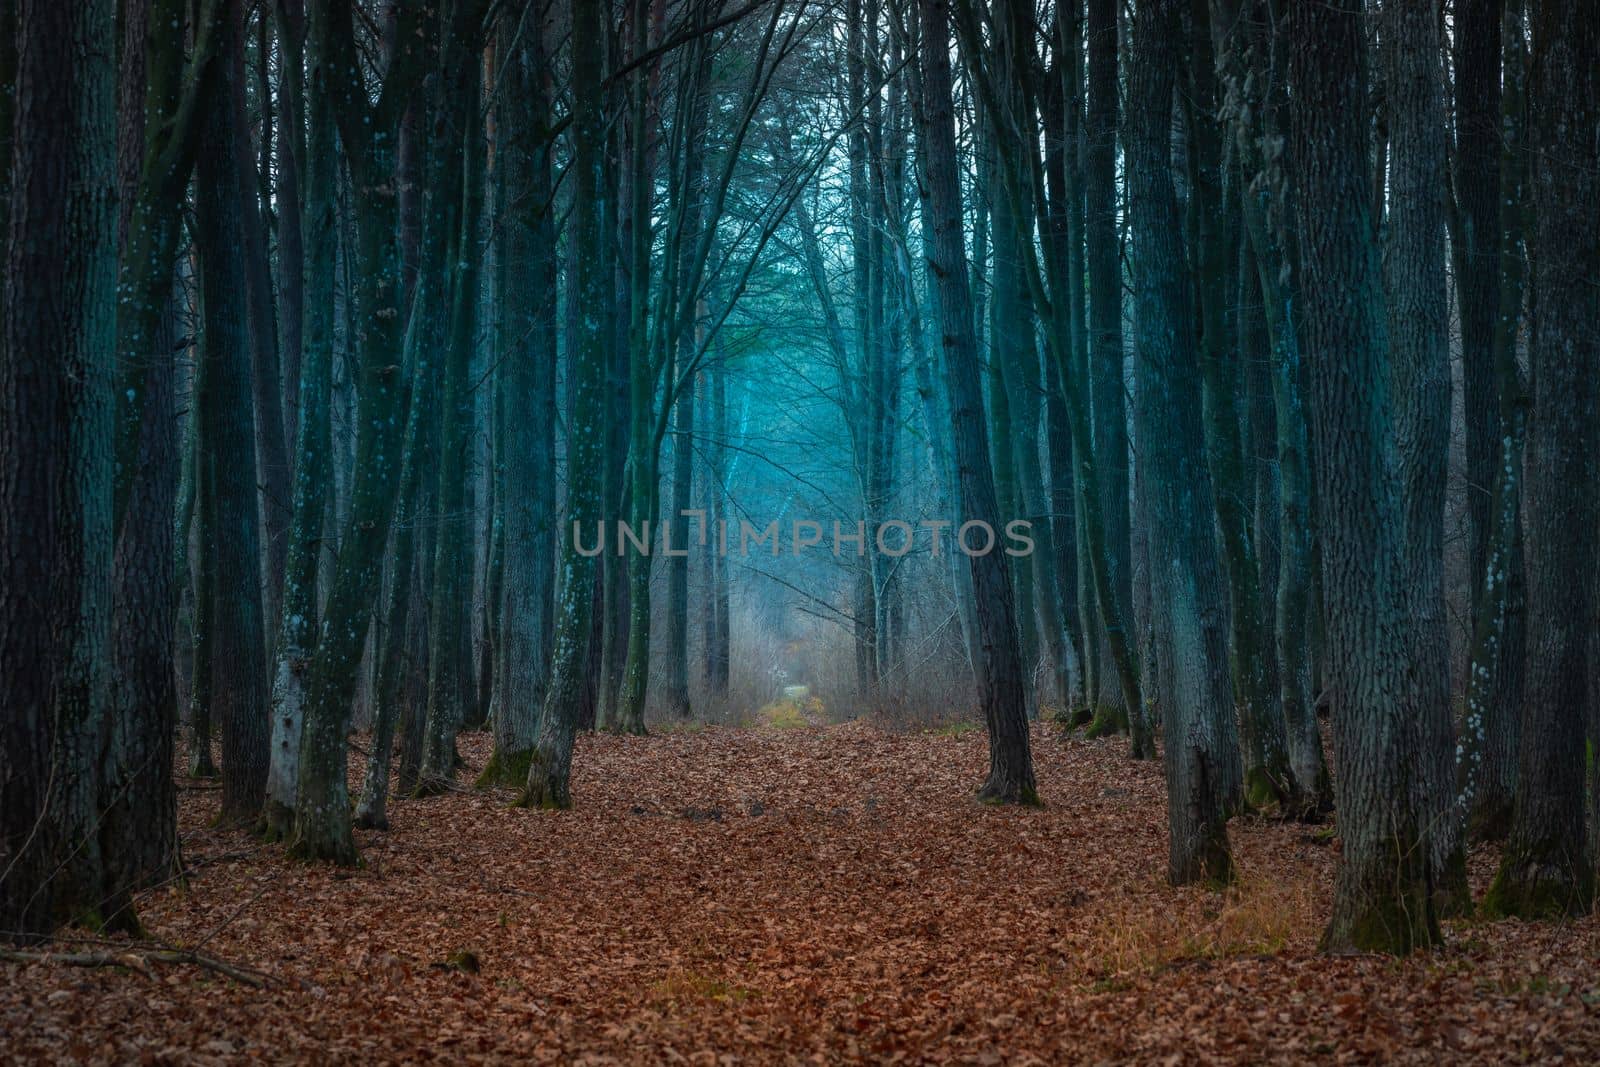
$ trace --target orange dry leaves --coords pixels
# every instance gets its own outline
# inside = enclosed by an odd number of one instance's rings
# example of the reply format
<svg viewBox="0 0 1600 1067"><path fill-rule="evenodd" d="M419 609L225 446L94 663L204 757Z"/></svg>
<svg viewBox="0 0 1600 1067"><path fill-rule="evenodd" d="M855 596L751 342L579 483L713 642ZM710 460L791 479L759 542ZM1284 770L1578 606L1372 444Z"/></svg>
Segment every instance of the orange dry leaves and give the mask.
<svg viewBox="0 0 1600 1067"><path fill-rule="evenodd" d="M275 974L282 983L260 991L190 966L137 972L0 962L0 1060L219 1063L245 1060L511 1062L1203 1062L1600 1060L1600 917L1573 924L1454 924L1445 950L1404 960L1319 957L1314 947L1328 908L1336 842L1316 828L1237 819L1231 830L1244 878L1226 895L1165 886L1164 790L1158 764L1129 762L1124 741L1084 742L1040 726L1034 748L1044 810L991 809L971 800L985 765L983 734L890 734L855 723L823 729L682 731L645 738L583 737L578 745L573 812L511 809L508 794L458 793L391 804L392 832L357 834L366 866L354 871L289 864L279 847L207 828L218 794L192 790L181 795L185 856L197 869L187 893L159 892L142 903L142 918L164 940ZM467 783L489 755L484 736L463 737ZM1480 891L1494 858L1473 858Z"/></svg>

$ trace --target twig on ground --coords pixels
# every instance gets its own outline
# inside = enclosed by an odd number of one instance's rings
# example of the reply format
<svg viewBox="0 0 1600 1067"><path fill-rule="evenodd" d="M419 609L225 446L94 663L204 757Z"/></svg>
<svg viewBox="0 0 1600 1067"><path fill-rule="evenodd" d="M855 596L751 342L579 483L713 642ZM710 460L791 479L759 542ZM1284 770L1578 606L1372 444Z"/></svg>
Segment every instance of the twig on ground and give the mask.
<svg viewBox="0 0 1600 1067"><path fill-rule="evenodd" d="M93 951L61 952L0 949L0 960L22 963L56 963L68 966L89 967L122 966L139 972L147 977L154 977L150 964L193 965L212 971L254 988L262 988L279 980L265 972L240 967L214 957L191 951L164 949L129 949L117 951Z"/></svg>

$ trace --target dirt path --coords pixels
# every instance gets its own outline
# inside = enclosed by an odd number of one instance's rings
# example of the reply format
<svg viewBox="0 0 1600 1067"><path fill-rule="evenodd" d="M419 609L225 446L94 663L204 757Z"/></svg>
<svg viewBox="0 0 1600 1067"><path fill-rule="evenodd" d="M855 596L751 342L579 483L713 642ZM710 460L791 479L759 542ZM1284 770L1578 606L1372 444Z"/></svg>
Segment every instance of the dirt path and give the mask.
<svg viewBox="0 0 1600 1067"><path fill-rule="evenodd" d="M821 730L701 730L640 739L581 739L572 813L511 810L505 796L467 793L392 804L392 832L358 834L367 866L356 872L286 865L280 848L204 828L217 794L187 791L181 800L186 856L201 865L188 894L162 893L144 903L145 922L166 940L272 973L282 984L260 991L190 966L133 971L0 963L0 1061L231 1062L243 1060L509 1062L969 1061L974 1063L1355 1059L1600 1061L1600 917L1576 925L1454 924L1446 950L1407 961L1315 956L1337 844L1315 828L1244 821L1233 827L1244 883L1227 897L1164 886L1164 790L1157 765L1129 763L1123 743L1070 741L1042 727L1034 739L1044 811L987 810L969 799L985 765L982 733L890 735L856 724ZM473 770L488 758L486 738L462 739ZM1494 858L1477 855L1473 872L1480 892Z"/></svg>

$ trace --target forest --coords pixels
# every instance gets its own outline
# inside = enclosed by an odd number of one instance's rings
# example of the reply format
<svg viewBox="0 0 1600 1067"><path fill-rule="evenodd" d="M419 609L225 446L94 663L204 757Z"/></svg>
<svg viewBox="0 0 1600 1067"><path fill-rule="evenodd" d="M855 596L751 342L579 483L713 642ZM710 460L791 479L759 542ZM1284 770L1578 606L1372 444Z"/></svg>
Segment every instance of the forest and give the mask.
<svg viewBox="0 0 1600 1067"><path fill-rule="evenodd" d="M1588 0L0 0L0 1062L372 1062L1590 1062L1600 1051L1600 14Z"/></svg>

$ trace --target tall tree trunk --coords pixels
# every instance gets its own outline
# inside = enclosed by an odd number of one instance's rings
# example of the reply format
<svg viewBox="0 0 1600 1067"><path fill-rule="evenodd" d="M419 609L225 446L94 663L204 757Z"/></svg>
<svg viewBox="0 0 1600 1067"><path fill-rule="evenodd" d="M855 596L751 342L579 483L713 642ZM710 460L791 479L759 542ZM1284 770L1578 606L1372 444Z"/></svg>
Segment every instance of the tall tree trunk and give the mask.
<svg viewBox="0 0 1600 1067"><path fill-rule="evenodd" d="M1090 565L1084 558L1084 526L1078 520L1081 491L1070 404L1062 375L1087 379L1087 332L1085 308L1083 149L1082 4L1075 0L1064 18L1059 12L1055 38L1057 76L1044 97L1047 135L1045 141L1045 181L1049 197L1043 234L1046 257L1055 260L1051 273L1066 283L1066 347L1069 354L1066 370L1046 368L1054 538L1058 560L1056 570L1065 624L1069 629L1078 673L1068 705L1073 725L1089 722L1094 704L1091 679L1098 658L1092 648L1094 603Z"/></svg>
<svg viewBox="0 0 1600 1067"><path fill-rule="evenodd" d="M1532 183L1537 229L1534 242L1533 407L1528 435L1527 512L1528 649L1527 702L1522 728L1518 785L1510 834L1501 867L1484 905L1491 913L1529 917L1588 913L1594 899L1594 867L1587 853L1584 812L1587 663L1595 607L1596 529L1600 521L1600 413L1596 409L1600 382L1600 299L1592 282L1600 273L1600 156L1593 133L1600 118L1600 75L1594 60L1600 52L1600 27L1581 3L1549 2L1536 6L1529 96L1534 166Z"/></svg>
<svg viewBox="0 0 1600 1067"><path fill-rule="evenodd" d="M521 805L570 808L570 768L590 633L596 569L593 558L577 551L577 532L593 525L602 513L597 491L602 465L603 390L611 324L594 310L607 306L614 279L600 248L612 230L609 215L613 202L607 192L601 53L605 30L602 12L595 6L571 0L573 154L574 197L570 222L578 285L573 295L581 307L571 368L575 392L569 423L566 517L569 527L562 538L561 576L550 682Z"/></svg>
<svg viewBox="0 0 1600 1067"><path fill-rule="evenodd" d="M1393 442L1393 405L1385 365L1388 350L1379 264L1371 218L1363 100L1361 7L1347 0L1293 8L1291 169L1295 186L1303 277L1306 353L1310 364L1329 680L1334 689L1333 724L1340 779L1339 827L1343 841L1331 923L1323 938L1327 949L1404 952L1439 941L1429 858L1432 811L1418 800L1427 740L1423 725L1404 698L1417 652L1410 633L1402 542L1404 527Z"/></svg>
<svg viewBox="0 0 1600 1067"><path fill-rule="evenodd" d="M1518 362L1517 341L1523 299L1525 254L1521 242L1531 214L1526 188L1529 163L1525 138L1525 66L1520 2L1494 12L1496 23L1492 31L1474 21L1463 23L1460 92L1486 75L1476 68L1487 61L1476 54L1482 42L1467 42L1468 33L1494 37L1493 78L1500 103L1487 133L1495 175L1490 181L1494 279L1488 295L1474 291L1473 299L1492 300L1489 343L1493 380L1488 387L1495 401L1489 522L1481 563L1471 574L1475 595L1462 736L1461 797L1471 834L1485 839L1502 840L1509 831L1516 785L1526 661L1526 628L1522 499L1523 455L1529 397ZM1464 228L1473 242L1460 269L1464 361L1480 357L1466 353L1469 337L1478 326L1468 327L1467 292L1482 281L1475 274L1487 268L1475 251L1481 247L1478 199L1484 179L1464 172L1480 165L1477 122L1469 109L1460 122L1458 164ZM1505 42L1503 79L1500 68L1502 35ZM1478 490L1469 473L1469 493Z"/></svg>
<svg viewBox="0 0 1600 1067"><path fill-rule="evenodd" d="M986 174L994 255L990 286L987 376L988 415L998 519L1002 525L1028 513L1022 500L1021 437L1013 422L1012 400L1027 388L1022 382L1011 382L1022 374L1019 347L1034 344L1034 320L1023 290L1017 233L1027 224L1013 216L1013 206L1001 186L997 163L991 159L980 166ZM1013 591L1024 700L1029 720L1037 715L1032 679L1038 653L1038 624L1035 612L1031 558L1009 557L1005 561ZM989 156L996 152L992 138L1006 133L995 133L991 125L983 124L990 140ZM1037 438L1034 434L1035 467L1037 463Z"/></svg>
<svg viewBox="0 0 1600 1067"><path fill-rule="evenodd" d="M709 363L710 421L710 443L707 469L708 497L708 581L710 605L706 610L707 627L705 657L705 686L714 700L725 702L728 694L730 659L730 593L726 555L717 550L717 533L726 521L725 491L729 430L727 411L727 367L719 347L716 358Z"/></svg>
<svg viewBox="0 0 1600 1067"><path fill-rule="evenodd" d="M1034 223L1031 199L1011 198L997 181L992 183L995 257L993 317L991 331L991 402L1006 418L994 420L997 482L1004 518L1028 520L1035 543L1032 553L1011 560L1030 719L1038 715L1032 678L1042 639L1057 666L1065 659L1053 571L1054 544L1042 499L1043 481L1039 459L1039 358L1036 324L1025 281L1019 240L1031 239ZM996 94L1017 122L1032 126L1032 104L1024 95L1025 72L1017 70L1018 58L1027 47L1028 26L1009 16L996 23ZM1007 6L1006 15L1013 16L1017 9Z"/></svg>
<svg viewBox="0 0 1600 1067"><path fill-rule="evenodd" d="M1392 158L1384 263L1390 345L1390 374L1402 495L1404 582L1411 595L1410 624L1418 654L1408 703L1420 714L1424 731L1417 805L1433 813L1430 840L1434 890L1442 915L1467 912L1471 906L1459 820L1454 815L1454 753L1449 664L1449 630L1443 589L1444 513L1450 430L1451 375L1449 366L1443 189L1446 181L1445 120L1440 79L1440 23L1432 0L1388 0L1383 9L1382 35Z"/></svg>
<svg viewBox="0 0 1600 1067"><path fill-rule="evenodd" d="M388 830L387 805L396 727L401 719L406 675L411 601L416 587L414 576L416 561L416 506L418 502L419 464L403 462L402 484L393 519L392 549L388 556L389 588L383 611L374 690L373 724L361 791L355 806L353 824L361 828ZM409 791L416 788L415 773L402 786ZM413 405L410 419L415 421L419 405Z"/></svg>
<svg viewBox="0 0 1600 1067"><path fill-rule="evenodd" d="M1282 711L1278 705L1278 661L1261 615L1261 583L1251 522L1240 411L1244 383L1236 332L1229 329L1229 316L1237 294L1234 270L1238 260L1229 254L1229 242L1237 233L1238 201L1222 180L1222 129L1217 117L1218 94L1206 0L1194 0L1191 6L1184 129L1190 180L1189 226L1200 317L1200 364L1205 384L1205 452L1216 491L1216 521L1229 588L1230 660L1245 750L1245 803L1256 808L1289 808L1298 790L1289 758Z"/></svg>
<svg viewBox="0 0 1600 1067"><path fill-rule="evenodd" d="M870 157L872 141L868 134L872 116L868 115L852 123L847 135L848 187L847 194L852 274L853 314L853 358L841 359L842 392L861 398L847 407L845 419L862 500L862 517L872 538L877 502L873 500L870 440L875 430L868 376L880 320L874 317L873 289L875 284ZM872 546L865 546L856 564L853 604L857 692L874 698L878 679L874 567ZM868 106L867 70L871 11L866 0L849 0L844 12L846 39L846 114L861 116Z"/></svg>
<svg viewBox="0 0 1600 1067"><path fill-rule="evenodd" d="M440 56L442 95L435 123L443 132L430 146L430 157L441 156L441 163L461 173L445 187L460 196L451 235L448 278L448 334L446 340L437 471L437 523L435 537L434 583L431 593L429 695L419 794L440 793L453 781L456 758L455 738L467 712L462 696L469 681L472 594L471 513L466 497L474 404L470 370L475 343L484 153L479 127L481 70L479 38L483 0L457 0L448 10L447 39Z"/></svg>
<svg viewBox="0 0 1600 1067"><path fill-rule="evenodd" d="M644 540L644 551L632 551L626 558L628 578L628 616L626 656L610 728L620 733L644 734L644 709L650 661L652 541L657 527L659 484L659 452L654 442L655 390L648 312L652 280L651 253L654 230L651 210L654 190L653 155L649 144L650 64L641 64L632 76L628 181L630 204L626 233L628 241L628 336L627 341L629 405L628 445L630 526ZM649 48L649 0L632 0L629 27L633 33L631 55L641 58ZM616 548L620 558L624 547L619 536Z"/></svg>
<svg viewBox="0 0 1600 1067"><path fill-rule="evenodd" d="M10 112L4 305L0 320L0 692L6 694L0 727L0 927L24 938L48 933L57 920L98 919L101 879L96 831L100 732L106 720L111 649L113 370L116 246L116 78L113 4L106 0L69 4L16 0L14 27L5 27L15 59Z"/></svg>
<svg viewBox="0 0 1600 1067"><path fill-rule="evenodd" d="M398 42L376 104L372 105L357 62L349 7L317 8L312 29L319 76L328 78L331 111L338 117L340 138L352 180L357 234L345 252L355 280L353 318L359 350L356 423L357 437L350 507L308 677L297 807L290 852L304 859L353 864L358 859L351 834L346 769L346 733L362 655L381 578L381 565L398 485L406 393L403 369L393 362L402 350L401 281L396 165L398 122L418 79L420 30L417 5L409 3L401 12L394 39Z"/></svg>
<svg viewBox="0 0 1600 1067"><path fill-rule="evenodd" d="M264 829L269 838L286 839L292 831L300 762L306 678L318 631L325 500L332 477L331 408L335 271L337 240L335 181L337 164L335 138L322 57L313 49L309 95L310 129L293 160L294 169L303 170L304 214L284 214L281 230L295 232L298 246L304 249L305 281L285 287L309 293L310 301L285 301L285 308L304 306L304 324L293 331L302 352L298 387L293 498L273 681L272 746ZM303 18L287 18L285 41L297 41L304 36ZM299 47L289 46L285 55L299 55Z"/></svg>
<svg viewBox="0 0 1600 1067"><path fill-rule="evenodd" d="M928 267L935 281L943 357L951 391L953 431L963 523L986 522L995 530L999 521L987 432L983 421L978 349L968 280L952 109L948 0L919 0L921 40L919 110L919 145L930 234ZM1013 595L1004 557L990 552L969 556L984 662L979 672L980 693L989 739L990 774L979 793L980 800L997 803L1037 804L1017 636Z"/></svg>
<svg viewBox="0 0 1600 1067"><path fill-rule="evenodd" d="M238 214L251 373L260 526L258 545L262 550L262 612L269 626L278 623L291 519L291 466L284 434L283 397L275 294L273 289L261 183L265 178L258 171L247 112L245 38L248 14L243 0L226 0L227 18L237 23L235 47L222 60L232 65L225 84L232 113L230 124L235 190L233 210ZM270 96L262 96L264 144L270 134Z"/></svg>
<svg viewBox="0 0 1600 1067"><path fill-rule="evenodd" d="M1274 639L1291 766L1300 791L1298 816L1311 817L1332 809L1332 791L1315 714L1311 637L1318 615L1313 597L1312 487L1309 430L1302 398L1305 369L1302 364L1293 243L1293 191L1284 154L1271 146L1289 136L1280 41L1267 33L1267 11L1261 0L1214 0L1212 19L1215 30L1223 35L1217 50L1225 113L1231 119L1242 178L1241 211L1252 254L1270 346L1270 374L1279 494L1279 567L1277 571Z"/></svg>
<svg viewBox="0 0 1600 1067"><path fill-rule="evenodd" d="M1500 179L1502 80L1501 35L1504 0L1461 0L1456 11L1455 87L1456 145L1452 173L1460 223L1454 246L1461 339L1466 487L1467 549L1471 611L1476 619L1484 594L1491 522L1491 497L1499 450L1493 341L1499 300L1501 212Z"/></svg>
<svg viewBox="0 0 1600 1067"><path fill-rule="evenodd" d="M204 67L215 39L216 4L200 11L194 60L186 64L181 39L153 29L182 16L184 0L141 0L124 9L119 141L122 233L117 314L118 390L113 611L113 708L105 756L104 812L100 834L106 878L107 921L129 929L138 928L130 894L176 873L179 863L172 765L177 699L174 659L177 539L173 522L181 465L177 436L175 351L177 330L172 290L182 198L193 163L196 95L207 82Z"/></svg>
<svg viewBox="0 0 1600 1067"><path fill-rule="evenodd" d="M504 561L501 642L497 665L500 681L494 724L495 751L479 782L520 786L525 780L547 687L555 591L556 502L555 498L556 270L550 151L543 129L548 121L547 83L550 77L537 15L531 10L520 20L502 17L499 34L503 67L495 162L499 242L497 258L498 345L504 379L503 473Z"/></svg>
<svg viewBox="0 0 1600 1067"><path fill-rule="evenodd" d="M1263 613L1256 542L1253 538L1239 404L1245 390L1236 332L1229 330L1229 313L1237 296L1235 259L1228 244L1237 237L1240 212L1236 190L1224 188L1221 120L1217 115L1219 97L1205 0L1193 0L1191 7L1185 136L1191 185L1189 209L1193 261L1199 306L1206 457L1215 489L1216 519L1231 602L1229 656L1244 745L1244 802L1253 807L1303 809L1290 761L1279 694L1278 663Z"/></svg>
<svg viewBox="0 0 1600 1067"><path fill-rule="evenodd" d="M692 382L680 392L675 408L673 486L673 514L670 520L674 550L684 554L668 559L668 654L665 701L668 714L677 719L689 719L692 714L688 684L688 559L690 524L684 513L692 507L692 481L696 412L696 391Z"/></svg>
<svg viewBox="0 0 1600 1067"><path fill-rule="evenodd" d="M200 259L203 341L197 382L200 454L212 535L200 550L212 553L212 713L221 727L223 774L222 819L228 822L253 823L262 811L270 753L270 690L262 597L256 425L249 318L244 210L254 210L254 195L242 202L239 191L247 185L238 168L247 155L234 96L236 79L242 76L243 20L239 0L231 0L223 17L214 91L205 99L196 172L196 245Z"/></svg>
<svg viewBox="0 0 1600 1067"><path fill-rule="evenodd" d="M1133 237L1138 366L1137 408L1141 490L1147 494L1157 687L1164 731L1169 833L1169 880L1175 884L1230 881L1234 870L1226 834L1226 816L1236 798L1218 787L1230 777L1218 771L1236 757L1238 743L1229 677L1225 599L1213 523L1215 514L1200 412L1201 375L1194 307L1182 273L1185 265L1170 167L1170 135L1180 0L1147 0L1136 16L1129 68L1128 155L1130 225Z"/></svg>
<svg viewBox="0 0 1600 1067"><path fill-rule="evenodd" d="M202 446L198 367L191 378L189 427L184 447L190 487L189 520L177 528L182 551L190 561L192 609L191 616L192 656L188 708L189 742L189 777L211 779L219 775L212 756L213 663L215 659L214 595L215 583L215 513L210 499L214 493Z"/></svg>
<svg viewBox="0 0 1600 1067"><path fill-rule="evenodd" d="M1116 151L1119 104L1118 79L1118 6L1115 0L1088 0L1087 136L1085 183L1090 395L1093 425L1093 442L1104 538L1100 549L1115 610L1100 607L1101 630L1128 627L1132 614L1127 413L1122 326L1122 275L1117 228ZM1102 683L1091 736L1126 730L1130 714L1142 714L1142 708L1130 708L1120 688ZM1109 640L1101 642L1100 675L1109 680L1117 675ZM1126 641L1132 635L1123 631L1118 638Z"/></svg>
<svg viewBox="0 0 1600 1067"><path fill-rule="evenodd" d="M305 0L276 0L275 8L280 70L278 85L279 123L278 182L274 194L280 207L278 214L279 308L281 315L281 365L285 441L292 445L299 440L299 405L304 356L306 241L304 187L307 180L306 137L307 113L304 53L306 40ZM299 457L298 450L291 460L291 475Z"/></svg>

